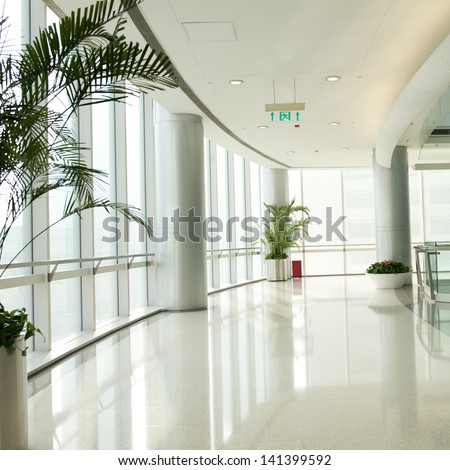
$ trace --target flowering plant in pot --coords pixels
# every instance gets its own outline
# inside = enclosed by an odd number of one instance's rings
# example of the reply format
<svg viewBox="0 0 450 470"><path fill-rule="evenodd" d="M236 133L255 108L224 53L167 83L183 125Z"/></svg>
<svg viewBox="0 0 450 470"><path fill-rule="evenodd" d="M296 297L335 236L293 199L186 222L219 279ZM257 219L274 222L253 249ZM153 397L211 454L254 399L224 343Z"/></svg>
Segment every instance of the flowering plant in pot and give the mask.
<svg viewBox="0 0 450 470"><path fill-rule="evenodd" d="M390 260L383 260L371 264L366 270L366 275L368 275L377 288L399 288L404 284L412 272L412 268L404 264L400 261Z"/></svg>

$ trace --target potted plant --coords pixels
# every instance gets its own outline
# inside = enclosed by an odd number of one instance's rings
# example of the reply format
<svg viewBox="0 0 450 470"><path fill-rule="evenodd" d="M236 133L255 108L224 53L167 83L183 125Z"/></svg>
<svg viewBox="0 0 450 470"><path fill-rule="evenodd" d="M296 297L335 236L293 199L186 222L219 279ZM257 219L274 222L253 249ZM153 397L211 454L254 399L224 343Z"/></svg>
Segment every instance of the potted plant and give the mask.
<svg viewBox="0 0 450 470"><path fill-rule="evenodd" d="M5 245L5 241L13 225L38 198L48 196L51 191L63 190L66 195L65 205L57 222L73 215L80 216L83 211L100 207L108 211L114 211L144 226L148 235L152 234L152 224L138 208L95 196L96 188L105 184L105 173L88 165L82 155L84 147L69 120L77 114L79 107L105 102L123 102L127 96L141 91L162 90L178 86L172 65L165 53L156 53L147 45L141 47L138 43L128 42L123 33L126 21L124 14L143 0L114 1L102 0L86 8L81 9L40 31L36 38L20 51L11 51L6 37L8 19L0 15L0 144L1 151L0 166L1 205L5 208L5 217L0 222L0 260ZM22 377L22 385L26 390L26 371L22 354L26 351L25 340L40 331L29 322L24 309L7 312L2 308L2 320L0 324L0 352L8 364L1 370L0 381L2 387ZM27 435L26 430L16 428L9 418L16 403L1 399L0 418L2 433L0 442L2 450L14 432ZM24 402L19 408L26 411L26 396L20 392L15 395ZM16 337L19 330L24 332L23 339ZM8 267L17 257L24 248L9 261ZM51 104L59 102L58 109Z"/></svg>
<svg viewBox="0 0 450 470"><path fill-rule="evenodd" d="M295 198L289 202L281 205L273 205L264 203L267 213L263 221L263 231L261 241L267 252L265 256L267 271L267 277L268 281L274 281L287 280L289 276L288 263L288 249L299 246L303 238L303 233L306 229L309 219L309 211L308 207L300 205L295 205ZM299 212L307 215L300 219L294 219L294 216Z"/></svg>
<svg viewBox="0 0 450 470"><path fill-rule="evenodd" d="M377 288L383 289L390 289L403 287L403 285L409 277L412 271L411 267L406 265L399 261L389 260L382 261L379 261L372 264L366 269L366 274Z"/></svg>
<svg viewBox="0 0 450 470"><path fill-rule="evenodd" d="M27 386L26 341L41 332L28 319L28 315L24 308L17 309L10 311L5 310L4 306L0 302L0 435L0 449L12 449L19 450L28 448L27 403Z"/></svg>

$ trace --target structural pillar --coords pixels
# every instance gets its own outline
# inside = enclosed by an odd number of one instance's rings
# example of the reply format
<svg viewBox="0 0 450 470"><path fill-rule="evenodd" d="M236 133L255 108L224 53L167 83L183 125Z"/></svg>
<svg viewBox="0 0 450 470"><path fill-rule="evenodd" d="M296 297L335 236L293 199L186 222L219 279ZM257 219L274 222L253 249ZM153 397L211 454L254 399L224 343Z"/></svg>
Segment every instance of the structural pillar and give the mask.
<svg viewBox="0 0 450 470"><path fill-rule="evenodd" d="M408 157L406 147L398 146L394 149L390 168L382 166L377 162L375 152L373 157L376 235L376 242L377 260L391 259L400 261L407 265L411 265L411 244L409 198Z"/></svg>
<svg viewBox="0 0 450 470"><path fill-rule="evenodd" d="M271 169L263 167L263 177L262 200L263 202L274 205L282 205L289 201L289 188L288 171L284 169Z"/></svg>
<svg viewBox="0 0 450 470"><path fill-rule="evenodd" d="M158 106L156 116L155 151L156 208L156 224L154 236L156 251L156 263L158 291L158 305L169 310L187 310L207 308L207 283L206 242L202 234L202 227L205 217L204 146L203 127L201 117L191 114L171 114Z"/></svg>

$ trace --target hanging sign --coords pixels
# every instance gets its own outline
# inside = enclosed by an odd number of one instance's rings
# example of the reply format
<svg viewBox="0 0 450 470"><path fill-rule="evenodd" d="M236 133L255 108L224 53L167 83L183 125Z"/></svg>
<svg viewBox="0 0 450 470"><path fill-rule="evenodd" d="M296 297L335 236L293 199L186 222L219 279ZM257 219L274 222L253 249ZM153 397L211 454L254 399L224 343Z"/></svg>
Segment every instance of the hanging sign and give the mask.
<svg viewBox="0 0 450 470"><path fill-rule="evenodd" d="M300 111L305 110L305 103L276 103L272 104L265 104L265 112L270 112L271 120L273 122L298 122L300 117Z"/></svg>

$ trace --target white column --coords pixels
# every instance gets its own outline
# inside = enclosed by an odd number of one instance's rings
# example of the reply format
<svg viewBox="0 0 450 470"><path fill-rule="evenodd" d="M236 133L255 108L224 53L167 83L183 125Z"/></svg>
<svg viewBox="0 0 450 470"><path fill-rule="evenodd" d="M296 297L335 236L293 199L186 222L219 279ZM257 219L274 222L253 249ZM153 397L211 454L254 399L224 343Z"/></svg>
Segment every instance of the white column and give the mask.
<svg viewBox="0 0 450 470"><path fill-rule="evenodd" d="M374 177L375 211L377 260L391 259L400 261L407 265L411 265L411 248L408 171L408 157L406 147L398 146L394 150L390 169L382 166L377 162L375 153L373 157Z"/></svg>
<svg viewBox="0 0 450 470"><path fill-rule="evenodd" d="M288 171L284 169L271 169L263 167L263 177L262 181L263 185L262 190L262 202L269 203L267 204L281 205L289 201L289 188Z"/></svg>
<svg viewBox="0 0 450 470"><path fill-rule="evenodd" d="M210 160L210 179L211 189L210 193L211 209L211 216L217 216L218 212L218 194L217 190L212 189L217 187L218 183L217 178L217 146L209 142ZM215 250L212 260L213 283L212 287L216 288L220 288L220 260L216 254L219 248L220 242L218 241L213 241L210 245L212 250Z"/></svg>
<svg viewBox="0 0 450 470"><path fill-rule="evenodd" d="M189 114L171 114L157 107L155 143L156 207L156 272L158 284L158 305L170 310L185 310L207 308L207 281L206 242L202 235L202 223L205 217L203 124L200 116Z"/></svg>

